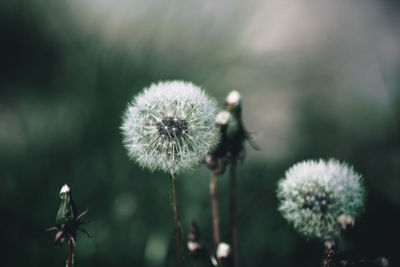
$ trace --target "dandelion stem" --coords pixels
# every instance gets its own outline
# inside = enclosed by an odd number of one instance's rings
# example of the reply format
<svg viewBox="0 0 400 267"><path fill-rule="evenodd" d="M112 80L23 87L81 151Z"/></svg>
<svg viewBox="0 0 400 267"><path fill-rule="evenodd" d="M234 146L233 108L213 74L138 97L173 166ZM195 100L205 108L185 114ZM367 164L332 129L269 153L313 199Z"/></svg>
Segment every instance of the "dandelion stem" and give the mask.
<svg viewBox="0 0 400 267"><path fill-rule="evenodd" d="M236 159L233 159L231 164L230 171L230 230L231 242L233 253L233 267L237 267L238 265L238 247L237 236L236 215Z"/></svg>
<svg viewBox="0 0 400 267"><path fill-rule="evenodd" d="M67 267L72 267L73 265L72 258L73 252L72 243L70 238L68 238L67 247Z"/></svg>
<svg viewBox="0 0 400 267"><path fill-rule="evenodd" d="M184 266L183 262L182 241L181 232L181 228L179 220L177 204L176 196L175 183L175 179L173 175L174 174L170 174L170 181L171 199L173 210L174 227L175 231L176 243L178 267L182 267Z"/></svg>
<svg viewBox="0 0 400 267"><path fill-rule="evenodd" d="M216 171L214 168L212 171L211 191L212 203L213 228L214 230L214 235L215 249L217 249L218 245L220 242L219 220L218 213L218 206L217 187L217 176Z"/></svg>

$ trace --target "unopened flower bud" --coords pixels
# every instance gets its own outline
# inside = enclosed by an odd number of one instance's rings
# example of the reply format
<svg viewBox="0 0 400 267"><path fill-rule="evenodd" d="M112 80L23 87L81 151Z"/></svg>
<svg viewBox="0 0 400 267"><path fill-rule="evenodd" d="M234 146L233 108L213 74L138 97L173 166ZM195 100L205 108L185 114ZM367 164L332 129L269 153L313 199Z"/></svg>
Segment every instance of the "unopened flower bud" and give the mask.
<svg viewBox="0 0 400 267"><path fill-rule="evenodd" d="M200 240L200 233L197 225L193 220L192 222L189 230L188 237L187 247L190 253L194 258L198 258L205 254L206 253L205 249Z"/></svg>
<svg viewBox="0 0 400 267"><path fill-rule="evenodd" d="M201 246L199 245L200 244L194 241L188 241L187 246L190 253L197 253L201 248Z"/></svg>
<svg viewBox="0 0 400 267"><path fill-rule="evenodd" d="M228 111L222 111L218 113L215 120L215 125L218 126L223 126L227 124L229 120L231 115L230 114Z"/></svg>
<svg viewBox="0 0 400 267"><path fill-rule="evenodd" d="M56 217L56 226L46 229L46 231L57 231L55 235L54 241L55 245L63 243L66 238L75 248L76 242L76 234L77 230L81 231L89 237L91 237L86 230L80 227L81 224L85 224L86 222L80 220L87 212L87 210L78 215L76 206L73 201L70 187L66 184L61 187L60 193L60 205Z"/></svg>
<svg viewBox="0 0 400 267"><path fill-rule="evenodd" d="M220 244L219 242L216 252L216 256L217 260L225 259L229 257L231 253L231 248L229 244L222 242Z"/></svg>
<svg viewBox="0 0 400 267"><path fill-rule="evenodd" d="M64 185L63 185L60 191L60 196L64 195L65 194L69 194L70 192L70 187L66 184Z"/></svg>
<svg viewBox="0 0 400 267"><path fill-rule="evenodd" d="M60 204L56 217L56 225L60 225L70 223L75 220L76 214L76 208L74 203L72 199L72 196L70 188L66 183L61 189L60 192Z"/></svg>
<svg viewBox="0 0 400 267"><path fill-rule="evenodd" d="M241 96L239 92L235 90L229 93L226 98L226 105L229 107L231 107L239 105L241 101Z"/></svg>

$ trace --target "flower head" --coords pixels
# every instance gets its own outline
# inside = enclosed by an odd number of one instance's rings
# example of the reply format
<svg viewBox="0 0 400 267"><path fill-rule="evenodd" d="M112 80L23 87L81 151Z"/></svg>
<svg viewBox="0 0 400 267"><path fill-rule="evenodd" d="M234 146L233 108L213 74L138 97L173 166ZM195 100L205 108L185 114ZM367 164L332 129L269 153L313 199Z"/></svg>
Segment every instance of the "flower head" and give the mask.
<svg viewBox="0 0 400 267"><path fill-rule="evenodd" d="M191 167L200 161L201 156L207 153L218 141L218 135L214 123L217 106L215 101L207 96L200 88L189 82L177 81L168 81L153 84L132 100L124 114L122 129L124 138L123 142L128 151L128 155L140 165L151 170L162 170L174 174Z"/></svg>
<svg viewBox="0 0 400 267"><path fill-rule="evenodd" d="M310 160L301 162L296 164L286 171L285 178L279 182L278 191L278 197L280 201L279 209L286 220L293 225L295 229L307 237L314 237L322 239L330 239L335 237L339 234L340 230L337 224L337 220L340 215L345 214L354 217L360 213L363 207L365 191L362 182L361 176L353 170L353 168L344 163L333 159L326 161L322 160L316 161Z"/></svg>

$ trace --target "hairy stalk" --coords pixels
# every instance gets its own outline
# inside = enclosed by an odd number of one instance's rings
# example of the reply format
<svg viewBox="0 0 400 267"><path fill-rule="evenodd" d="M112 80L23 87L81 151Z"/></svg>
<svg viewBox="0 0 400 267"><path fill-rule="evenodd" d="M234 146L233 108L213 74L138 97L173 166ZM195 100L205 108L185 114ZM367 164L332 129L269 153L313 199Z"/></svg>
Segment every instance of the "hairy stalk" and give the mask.
<svg viewBox="0 0 400 267"><path fill-rule="evenodd" d="M181 230L178 213L177 202L176 198L175 181L173 174L170 174L169 178L170 181L171 199L173 210L173 214L175 233L176 240L177 258L178 263L177 265L178 267L182 267L184 266L183 261L182 240L181 234Z"/></svg>
<svg viewBox="0 0 400 267"><path fill-rule="evenodd" d="M72 257L73 259L73 252L72 243L70 238L68 238L67 247L67 267L71 267L73 266L73 262Z"/></svg>
<svg viewBox="0 0 400 267"><path fill-rule="evenodd" d="M218 206L217 187L217 176L215 168L214 170L213 168L212 173L211 191L212 203L212 211L213 223L214 235L215 249L217 249L218 245L220 242L219 220L218 213Z"/></svg>
<svg viewBox="0 0 400 267"><path fill-rule="evenodd" d="M237 267L238 265L238 247L237 236L236 215L236 159L233 159L231 164L230 171L230 230L231 242L233 253L233 267Z"/></svg>

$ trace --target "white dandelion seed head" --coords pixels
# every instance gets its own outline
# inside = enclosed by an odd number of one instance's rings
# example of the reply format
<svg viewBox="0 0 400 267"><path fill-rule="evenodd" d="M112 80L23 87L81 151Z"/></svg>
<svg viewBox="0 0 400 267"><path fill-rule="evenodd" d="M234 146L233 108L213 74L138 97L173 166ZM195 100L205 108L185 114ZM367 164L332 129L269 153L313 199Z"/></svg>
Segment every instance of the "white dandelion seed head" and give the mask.
<svg viewBox="0 0 400 267"><path fill-rule="evenodd" d="M70 191L70 187L66 184L64 185L63 185L60 191L60 195L63 194L69 193Z"/></svg>
<svg viewBox="0 0 400 267"><path fill-rule="evenodd" d="M337 236L340 232L337 222L338 217L344 213L355 218L363 210L365 192L361 176L353 170L353 168L346 164L333 159L327 161L321 160L317 161L311 160L301 162L296 164L286 171L285 176L279 183L278 188L278 197L280 201L279 209L286 220L293 225L297 231L309 238L331 239Z"/></svg>
<svg viewBox="0 0 400 267"><path fill-rule="evenodd" d="M235 90L229 93L226 98L226 104L229 106L235 106L239 104L240 104L241 100L241 96L239 92Z"/></svg>
<svg viewBox="0 0 400 267"><path fill-rule="evenodd" d="M174 174L190 168L200 161L201 157L214 147L218 141L218 132L214 124L217 107L216 101L206 95L202 89L190 82L176 81L166 81L151 85L133 99L127 108L123 117L123 123L121 127L123 135L123 142L130 157L143 167L153 171L160 170Z"/></svg>
<svg viewBox="0 0 400 267"><path fill-rule="evenodd" d="M217 115L215 120L215 124L218 125L225 125L227 124L229 120L231 115L230 114L229 112L224 110L225 111L220 111Z"/></svg>

